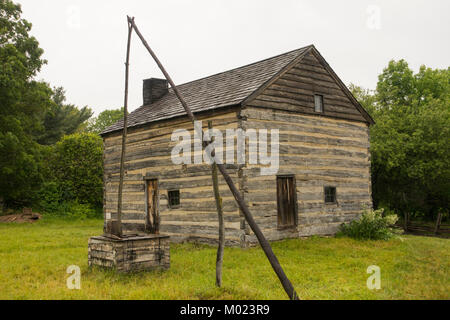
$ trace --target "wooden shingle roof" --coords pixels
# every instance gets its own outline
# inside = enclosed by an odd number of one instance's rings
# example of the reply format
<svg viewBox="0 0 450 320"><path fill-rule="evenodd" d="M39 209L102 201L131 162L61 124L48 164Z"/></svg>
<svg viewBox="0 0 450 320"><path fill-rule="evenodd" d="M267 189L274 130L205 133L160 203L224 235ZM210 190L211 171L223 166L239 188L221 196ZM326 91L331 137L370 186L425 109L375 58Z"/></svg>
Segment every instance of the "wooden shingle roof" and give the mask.
<svg viewBox="0 0 450 320"><path fill-rule="evenodd" d="M238 105L275 76L288 65L301 55L308 51L313 46L309 46L258 62L187 83L177 86L181 94L191 109L194 113L211 110L228 106ZM153 104L143 106L130 113L128 120L128 127L130 128L161 120L182 116L186 114L182 106L175 95L172 89L169 89L169 93ZM123 120L121 120L102 132L102 135L123 130Z"/></svg>

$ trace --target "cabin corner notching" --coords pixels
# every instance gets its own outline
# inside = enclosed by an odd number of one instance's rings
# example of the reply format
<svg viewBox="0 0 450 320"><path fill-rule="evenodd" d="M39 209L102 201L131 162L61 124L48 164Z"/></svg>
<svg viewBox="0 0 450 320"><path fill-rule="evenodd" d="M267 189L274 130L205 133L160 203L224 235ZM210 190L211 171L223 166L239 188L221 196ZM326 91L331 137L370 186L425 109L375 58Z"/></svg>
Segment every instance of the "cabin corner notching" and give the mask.
<svg viewBox="0 0 450 320"><path fill-rule="evenodd" d="M270 241L305 236L335 234L340 224L358 218L363 206L372 207L369 146L369 127L373 121L335 74L314 46L309 46L246 66L184 84L177 87L207 131L207 121L212 121L214 129L224 132L230 130L278 132L278 169L276 173L262 176L261 169L266 165L247 161L255 151L251 142L245 144L245 163L226 161L227 169L240 190L257 223ZM159 78L144 81L144 105L129 115L126 164L123 197L123 224L125 233L152 231L170 235L172 239L180 241L187 240L215 243L218 238L218 223L210 167L208 163L174 164L171 157L172 151L178 142L171 139L175 130L184 130L194 137L194 129L172 90ZM123 122L119 121L102 133L104 141L105 193L105 220L117 220L117 197ZM227 245L244 245L258 242L248 226L224 180L220 177L219 182L225 221ZM201 156L203 151L193 148L190 157ZM222 145L224 153L232 144L224 140Z"/></svg>

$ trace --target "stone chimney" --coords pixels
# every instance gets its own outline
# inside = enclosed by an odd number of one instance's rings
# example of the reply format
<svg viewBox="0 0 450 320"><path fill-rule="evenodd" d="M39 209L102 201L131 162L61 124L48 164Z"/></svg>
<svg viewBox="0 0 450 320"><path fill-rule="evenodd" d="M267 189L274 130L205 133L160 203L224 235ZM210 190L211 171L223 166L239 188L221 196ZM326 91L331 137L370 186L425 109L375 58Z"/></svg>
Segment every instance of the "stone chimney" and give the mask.
<svg viewBox="0 0 450 320"><path fill-rule="evenodd" d="M143 81L143 105L149 105L155 102L161 98L166 94L168 93L168 84L167 80L163 79L150 78Z"/></svg>

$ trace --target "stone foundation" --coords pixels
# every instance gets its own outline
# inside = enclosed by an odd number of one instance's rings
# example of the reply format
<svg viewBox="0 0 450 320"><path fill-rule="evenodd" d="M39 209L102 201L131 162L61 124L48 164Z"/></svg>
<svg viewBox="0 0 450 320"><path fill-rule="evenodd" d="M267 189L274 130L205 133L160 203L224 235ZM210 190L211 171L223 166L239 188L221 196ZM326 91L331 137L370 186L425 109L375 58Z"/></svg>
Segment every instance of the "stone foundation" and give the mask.
<svg viewBox="0 0 450 320"><path fill-rule="evenodd" d="M88 258L89 266L97 266L114 269L121 272L141 271L159 269L166 270L170 268L170 237L161 235L145 235L147 236L132 237L121 239L115 239L107 238L102 236L89 238L89 249Z"/></svg>

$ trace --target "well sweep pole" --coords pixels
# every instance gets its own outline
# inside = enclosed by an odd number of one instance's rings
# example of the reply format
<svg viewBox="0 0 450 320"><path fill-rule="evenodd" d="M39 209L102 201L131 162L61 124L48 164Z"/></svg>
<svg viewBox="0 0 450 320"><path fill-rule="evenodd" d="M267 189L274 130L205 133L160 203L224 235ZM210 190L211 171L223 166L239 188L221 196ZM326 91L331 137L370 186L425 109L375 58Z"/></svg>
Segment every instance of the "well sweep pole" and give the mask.
<svg viewBox="0 0 450 320"><path fill-rule="evenodd" d="M291 300L300 300L292 284L284 272L269 243L256 223L242 196L235 185L223 164L217 164L217 166L229 187L236 201L245 217L247 222L257 238L272 267L279 279L284 289ZM178 90L175 84L168 73L139 30L134 21L134 19L128 18L130 24L142 42L145 47L153 58L171 86L173 91L182 105L190 120L195 123L196 119L185 101ZM202 129L194 125L195 130L199 131L197 133L199 137L203 137Z"/></svg>
<svg viewBox="0 0 450 320"><path fill-rule="evenodd" d="M128 33L127 50L125 68L126 66L125 79L125 83L124 106L124 123L122 139L122 146L120 168L120 176L118 196L118 219L119 236L122 236L122 206L123 188L123 184L125 168L126 144L127 137L128 117L128 103L129 69L130 53L131 43L132 27L130 21L133 22L135 18L131 19L128 16Z"/></svg>

